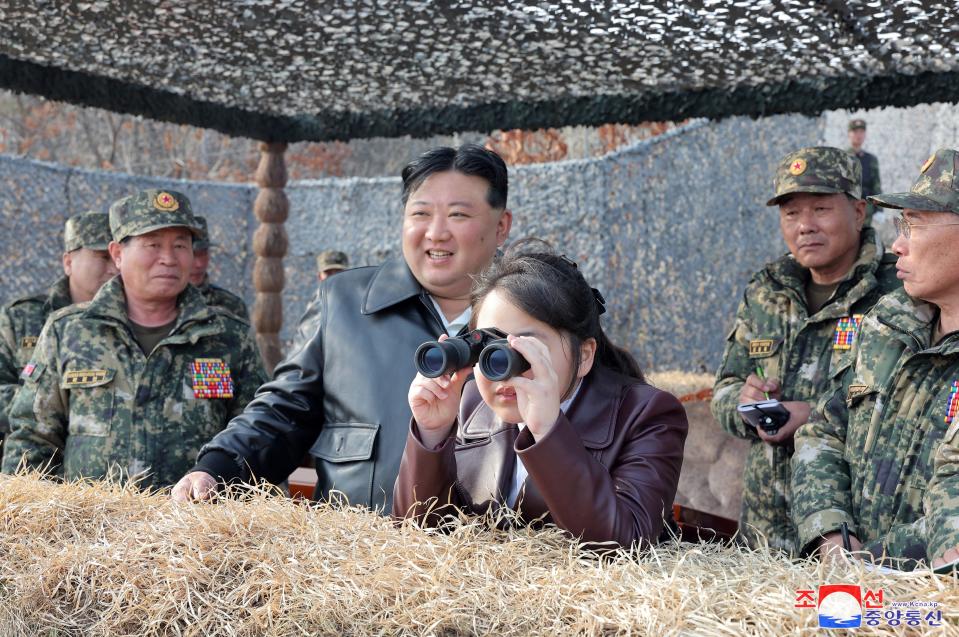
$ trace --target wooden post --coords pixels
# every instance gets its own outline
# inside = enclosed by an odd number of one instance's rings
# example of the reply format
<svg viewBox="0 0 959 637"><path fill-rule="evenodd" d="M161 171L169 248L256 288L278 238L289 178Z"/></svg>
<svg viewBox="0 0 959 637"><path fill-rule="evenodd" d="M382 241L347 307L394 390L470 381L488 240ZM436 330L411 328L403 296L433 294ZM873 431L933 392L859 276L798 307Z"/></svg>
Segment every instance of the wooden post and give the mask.
<svg viewBox="0 0 959 637"><path fill-rule="evenodd" d="M257 343L264 361L270 374L282 357L279 335L283 323L282 292L284 285L283 258L287 252L288 240L284 225L289 213L289 202L284 189L287 179L284 155L288 144L262 142L260 146L261 154L255 180L259 189L254 205L254 213L260 224L253 236L253 250L256 256L253 274L253 281L256 294L252 317Z"/></svg>

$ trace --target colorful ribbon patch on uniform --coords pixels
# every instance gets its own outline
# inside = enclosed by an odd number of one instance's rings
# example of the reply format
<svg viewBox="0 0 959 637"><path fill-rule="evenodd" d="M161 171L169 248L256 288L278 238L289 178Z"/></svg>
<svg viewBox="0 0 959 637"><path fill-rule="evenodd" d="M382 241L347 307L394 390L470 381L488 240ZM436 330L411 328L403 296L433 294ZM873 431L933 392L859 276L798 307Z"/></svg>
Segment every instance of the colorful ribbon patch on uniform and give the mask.
<svg viewBox="0 0 959 637"><path fill-rule="evenodd" d="M36 346L38 340L38 336L23 336L20 344L21 348L32 348Z"/></svg>
<svg viewBox="0 0 959 637"><path fill-rule="evenodd" d="M36 369L36 365L30 361L23 369L21 373L21 378L30 378L33 374Z"/></svg>
<svg viewBox="0 0 959 637"><path fill-rule="evenodd" d="M850 317L843 317L838 320L834 337L833 350L848 350L853 346L858 329L862 322L863 315L857 314Z"/></svg>
<svg viewBox="0 0 959 637"><path fill-rule="evenodd" d="M216 358L195 359L192 364L193 374L193 389L195 398L233 398L234 386L229 367L222 359Z"/></svg>
<svg viewBox="0 0 959 637"><path fill-rule="evenodd" d="M959 409L959 380L953 382L951 392L947 401L945 419L945 423L950 424L952 423Z"/></svg>
<svg viewBox="0 0 959 637"><path fill-rule="evenodd" d="M64 387L90 385L97 383L101 383L107 379L107 370L72 370L65 372L63 383Z"/></svg>

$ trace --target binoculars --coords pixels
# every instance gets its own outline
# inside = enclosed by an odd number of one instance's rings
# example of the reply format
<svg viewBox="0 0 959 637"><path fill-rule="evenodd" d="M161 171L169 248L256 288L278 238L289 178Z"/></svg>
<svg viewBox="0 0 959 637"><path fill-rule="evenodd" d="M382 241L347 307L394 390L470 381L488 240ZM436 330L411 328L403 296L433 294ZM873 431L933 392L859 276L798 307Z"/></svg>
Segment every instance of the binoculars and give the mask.
<svg viewBox="0 0 959 637"><path fill-rule="evenodd" d="M491 381L501 381L518 375L530 368L528 361L520 354L510 347L506 338L506 334L495 328L476 329L467 334L442 341L431 341L421 344L415 352L414 361L417 371L425 377L434 378L454 372L461 368L479 365L480 372Z"/></svg>

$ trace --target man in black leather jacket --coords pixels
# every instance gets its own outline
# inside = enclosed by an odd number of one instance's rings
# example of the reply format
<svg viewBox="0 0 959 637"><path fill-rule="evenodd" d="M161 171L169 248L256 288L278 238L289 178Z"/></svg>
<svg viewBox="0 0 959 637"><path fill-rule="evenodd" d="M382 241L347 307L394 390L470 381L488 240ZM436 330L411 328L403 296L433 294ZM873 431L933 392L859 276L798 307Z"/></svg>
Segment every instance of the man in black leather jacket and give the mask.
<svg viewBox="0 0 959 637"><path fill-rule="evenodd" d="M180 501L209 498L218 482L264 480L279 484L294 470L307 452L314 457L318 478L315 499L325 499L333 490L344 493L351 503L391 513L393 489L411 418L406 396L415 373L412 354L419 345L444 333L455 335L469 323L470 275L484 269L508 237L513 215L506 207L508 186L506 165L496 153L471 144L457 148L434 148L409 164L402 172L404 213L402 234L403 258L394 258L377 267L356 268L324 281L298 327L297 344L241 415L200 450L196 466L174 486L173 499Z"/></svg>

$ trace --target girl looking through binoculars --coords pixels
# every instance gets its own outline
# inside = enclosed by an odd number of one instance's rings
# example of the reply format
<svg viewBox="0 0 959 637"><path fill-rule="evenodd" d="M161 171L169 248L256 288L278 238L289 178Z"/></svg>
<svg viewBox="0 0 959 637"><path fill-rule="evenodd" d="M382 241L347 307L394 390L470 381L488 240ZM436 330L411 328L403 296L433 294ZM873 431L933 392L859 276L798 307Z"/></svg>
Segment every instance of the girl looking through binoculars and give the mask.
<svg viewBox="0 0 959 637"><path fill-rule="evenodd" d="M687 425L684 409L673 396L647 385L633 357L607 340L598 318L605 310L605 300L587 283L573 261L547 251L526 252L513 249L476 280L471 297L473 333L423 345L417 353L418 373L410 387L408 398L413 417L394 493L394 515L419 518L425 524L438 524L454 507L477 515L505 505L517 511L523 520L551 522L587 542L612 542L623 546L656 541L671 508L679 477Z"/></svg>

